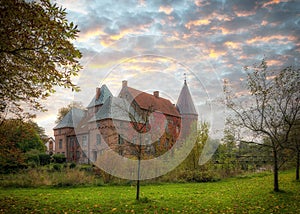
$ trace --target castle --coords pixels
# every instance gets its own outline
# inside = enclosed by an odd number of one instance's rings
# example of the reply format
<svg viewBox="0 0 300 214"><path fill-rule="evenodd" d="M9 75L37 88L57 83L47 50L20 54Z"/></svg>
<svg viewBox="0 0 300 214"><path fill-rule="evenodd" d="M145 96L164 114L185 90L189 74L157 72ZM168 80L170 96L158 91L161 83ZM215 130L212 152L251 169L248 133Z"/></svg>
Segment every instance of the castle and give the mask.
<svg viewBox="0 0 300 214"><path fill-rule="evenodd" d="M176 106L167 99L160 97L159 91L155 91L151 94L143 92L128 86L128 82L124 80L118 97L114 97L106 85L102 85L101 88L96 88L96 92L93 98L85 110L72 108L54 128L56 154L64 154L68 162L84 163L88 163L96 161L98 156L102 154L106 149L110 149L125 157L134 158L138 155L141 155L143 159L151 158L159 156L171 148L178 138L189 135L192 126L197 124L198 116L186 81L185 79Z"/></svg>

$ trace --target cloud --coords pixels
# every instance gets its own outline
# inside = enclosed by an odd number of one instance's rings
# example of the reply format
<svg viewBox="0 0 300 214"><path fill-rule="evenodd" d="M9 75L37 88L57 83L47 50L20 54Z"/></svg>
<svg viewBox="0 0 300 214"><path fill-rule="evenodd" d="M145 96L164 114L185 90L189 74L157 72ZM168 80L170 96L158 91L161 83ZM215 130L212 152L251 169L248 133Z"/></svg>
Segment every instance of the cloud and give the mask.
<svg viewBox="0 0 300 214"><path fill-rule="evenodd" d="M158 82L169 89L164 89L172 97L176 97L181 84L185 68L179 65L190 65L189 69L195 75L190 75L191 90L199 91L198 86L202 91L194 94L201 104L201 96L206 92L203 86L205 85L212 96L219 91L220 86L215 84L216 79L229 78L236 88L245 77L242 67L259 62L264 57L269 59L269 66L276 67L291 64L299 65L300 44L299 40L300 30L299 4L297 1L273 0L258 1L252 0L235 1L217 0L178 0L174 1L168 0L147 1L143 0L113 1L104 0L100 1L88 1L58 0L59 5L67 8L68 19L78 25L80 32L79 37L74 43L83 53L82 63L84 68L80 75L80 80L88 93L94 93L94 87L102 81L106 82L112 90L117 92L120 86L120 79L128 77L131 81L133 86L144 88L151 84L155 88L159 88ZM47 115L40 114L38 119L43 125L50 120L50 115L55 115L58 109L69 103L71 95L65 91L59 92L44 103L50 109ZM162 59L148 58L136 57L145 53L160 55ZM137 72L141 76L139 80L148 81L145 85L133 80ZM148 75L159 70L156 74L164 76L159 82L155 75ZM109 75L113 68L119 67L120 71L114 71L115 75ZM167 62L168 57L179 64ZM92 75L94 79L84 82ZM171 77L176 79L175 83L170 81ZM85 98L83 94L77 98ZM148 77L143 79L143 75ZM122 74L121 70L126 72Z"/></svg>
<svg viewBox="0 0 300 214"><path fill-rule="evenodd" d="M165 14L170 15L172 13L173 9L172 7L168 6L163 6L163 5L159 7L159 12L164 12Z"/></svg>

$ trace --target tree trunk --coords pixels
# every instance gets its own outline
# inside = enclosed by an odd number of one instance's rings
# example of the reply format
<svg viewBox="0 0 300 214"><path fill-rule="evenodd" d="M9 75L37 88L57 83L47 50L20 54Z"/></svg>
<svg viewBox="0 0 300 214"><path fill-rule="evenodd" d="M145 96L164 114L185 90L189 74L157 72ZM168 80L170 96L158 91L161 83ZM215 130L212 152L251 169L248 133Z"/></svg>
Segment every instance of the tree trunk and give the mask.
<svg viewBox="0 0 300 214"><path fill-rule="evenodd" d="M300 161L300 152L298 149L297 154L297 158L296 173L296 180L299 180L299 175Z"/></svg>
<svg viewBox="0 0 300 214"><path fill-rule="evenodd" d="M138 160L138 170L137 175L138 173L137 183L136 196L136 200L139 200L140 186L140 157Z"/></svg>
<svg viewBox="0 0 300 214"><path fill-rule="evenodd" d="M278 161L277 152L275 148L273 151L274 158L273 156L274 166L273 165L274 180L274 190L275 192L279 192L279 187L278 172Z"/></svg>
<svg viewBox="0 0 300 214"><path fill-rule="evenodd" d="M140 142L138 149L138 162L137 177L137 183L136 196L136 200L139 200L140 186L140 170L141 154L141 134L139 134Z"/></svg>

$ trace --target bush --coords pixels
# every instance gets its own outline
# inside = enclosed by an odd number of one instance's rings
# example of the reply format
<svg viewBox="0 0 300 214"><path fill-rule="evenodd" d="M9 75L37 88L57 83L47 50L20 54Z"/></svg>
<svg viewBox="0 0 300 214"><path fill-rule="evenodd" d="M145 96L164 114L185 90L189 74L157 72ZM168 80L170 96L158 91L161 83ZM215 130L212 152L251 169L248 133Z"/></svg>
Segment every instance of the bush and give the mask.
<svg viewBox="0 0 300 214"><path fill-rule="evenodd" d="M159 181L168 182L211 182L215 181L220 180L219 176L214 172L211 170L202 170L204 171L198 170L193 170L181 169L179 170L175 170L159 178Z"/></svg>
<svg viewBox="0 0 300 214"><path fill-rule="evenodd" d="M48 186L61 187L70 186L91 185L95 185L95 177L90 173L85 172L78 169L64 169L53 171L44 170L41 168L36 168L34 169L24 170L17 174L11 174L3 175L5 174L0 175L0 187L35 187ZM59 164L54 164L52 167L57 169L62 166Z"/></svg>
<svg viewBox="0 0 300 214"><path fill-rule="evenodd" d="M73 162L72 162L69 167L70 169L74 169L76 166L77 165Z"/></svg>
<svg viewBox="0 0 300 214"><path fill-rule="evenodd" d="M38 155L39 159L40 165L43 166L50 164L50 162L51 158L49 154L41 153Z"/></svg>
<svg viewBox="0 0 300 214"><path fill-rule="evenodd" d="M54 154L52 157L54 163L65 163L66 161L66 157L62 154Z"/></svg>
<svg viewBox="0 0 300 214"><path fill-rule="evenodd" d="M29 166L33 166L33 165L37 166L40 165L40 161L39 156L38 154L32 154L28 153L27 155L26 153L26 162L27 162Z"/></svg>
<svg viewBox="0 0 300 214"><path fill-rule="evenodd" d="M61 169L61 165L59 164L55 164L54 163L53 168L55 171L60 171Z"/></svg>

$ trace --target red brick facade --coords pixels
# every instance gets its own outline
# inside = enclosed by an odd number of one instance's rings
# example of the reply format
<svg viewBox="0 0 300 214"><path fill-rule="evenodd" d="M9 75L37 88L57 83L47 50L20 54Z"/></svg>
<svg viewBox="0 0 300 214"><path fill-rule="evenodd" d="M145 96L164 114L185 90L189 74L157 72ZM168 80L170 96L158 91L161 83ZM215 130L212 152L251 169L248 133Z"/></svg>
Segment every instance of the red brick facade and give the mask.
<svg viewBox="0 0 300 214"><path fill-rule="evenodd" d="M118 98L113 98L106 86L96 89L96 94L86 111L82 112L79 122L72 127L70 120L75 120L68 115L54 128L54 133L56 145L56 153L64 154L69 162L88 163L91 161L96 161L97 157L103 153L106 149L110 149L123 156L136 159L137 155L141 155L142 160L160 156L171 148L179 137L181 131L187 133L189 128L185 127L180 127L184 124L189 124L193 121L197 121L197 116L189 117L180 114L179 109L168 100L158 96L159 92L154 92L153 95L131 88L127 86L127 81L123 81L123 86ZM121 110L113 110L112 103L114 99L119 101L126 100L138 116L130 119L124 119L124 115L119 115ZM161 136L149 135L143 134L150 130L159 133L159 129L163 130ZM182 121L182 118L188 118L187 122Z"/></svg>

